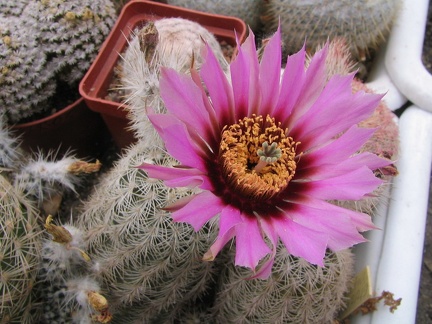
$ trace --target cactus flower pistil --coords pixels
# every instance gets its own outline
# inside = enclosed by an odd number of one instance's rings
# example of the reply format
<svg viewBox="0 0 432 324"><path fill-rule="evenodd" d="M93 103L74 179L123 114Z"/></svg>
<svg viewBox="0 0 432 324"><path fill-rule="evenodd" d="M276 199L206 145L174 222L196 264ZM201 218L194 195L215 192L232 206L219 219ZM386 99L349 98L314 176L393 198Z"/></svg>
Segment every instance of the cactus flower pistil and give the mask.
<svg viewBox="0 0 432 324"><path fill-rule="evenodd" d="M234 238L236 249L235 264L253 269L256 278L266 278L270 275L279 239L290 254L303 258L315 265L324 266L323 260L327 249L338 251L365 241L360 232L375 228L369 215L330 204L329 200L361 200L383 183L372 172L393 163L372 153L359 153L360 148L374 133L374 129L361 128L357 125L373 113L383 96L362 92L353 93L351 86L354 75L336 75L327 81L325 70L327 47L317 52L305 69L306 48L289 57L281 77L281 35L279 29L266 45L260 62L257 53L252 31L230 65L230 75L226 76L208 45L205 63L198 72L193 68L188 76L172 69L161 68L160 92L167 109L167 114L149 114L148 117L163 140L169 154L180 163L175 168L145 163L140 166L152 178L162 179L167 187L182 187L199 188L193 195L179 200L166 207L174 221L190 223L197 231L212 218L217 217L219 224L219 236L204 256L203 260L213 260L224 246Z"/></svg>

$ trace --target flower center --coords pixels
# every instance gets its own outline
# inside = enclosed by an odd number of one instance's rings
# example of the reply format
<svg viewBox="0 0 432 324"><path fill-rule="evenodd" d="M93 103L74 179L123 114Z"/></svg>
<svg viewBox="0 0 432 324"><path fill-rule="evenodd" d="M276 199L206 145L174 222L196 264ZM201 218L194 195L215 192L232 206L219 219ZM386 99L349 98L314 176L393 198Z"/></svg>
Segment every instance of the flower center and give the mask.
<svg viewBox="0 0 432 324"><path fill-rule="evenodd" d="M245 117L237 123L229 126L225 126L222 132L222 137L219 150L219 161L225 183L235 192L249 199L262 201L272 198L287 187L289 182L294 176L296 168L296 148L299 143L286 136L288 130L280 128L280 123L276 124L275 119L267 115L265 119L261 116L252 115L252 117Z"/></svg>

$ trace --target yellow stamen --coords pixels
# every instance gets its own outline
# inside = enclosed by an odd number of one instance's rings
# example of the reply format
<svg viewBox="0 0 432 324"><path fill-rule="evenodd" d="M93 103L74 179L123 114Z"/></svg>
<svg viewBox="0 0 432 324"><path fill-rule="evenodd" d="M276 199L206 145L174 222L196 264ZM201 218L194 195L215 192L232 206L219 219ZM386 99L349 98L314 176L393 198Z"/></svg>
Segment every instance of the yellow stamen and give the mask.
<svg viewBox="0 0 432 324"><path fill-rule="evenodd" d="M296 166L295 158L298 143L291 138L286 136L288 130L280 128L280 123L276 124L275 118L252 115L252 117L245 117L237 123L224 128L219 152L219 161L222 167L222 172L227 185L233 190L248 198L261 201L271 198L286 188L289 182L294 177Z"/></svg>

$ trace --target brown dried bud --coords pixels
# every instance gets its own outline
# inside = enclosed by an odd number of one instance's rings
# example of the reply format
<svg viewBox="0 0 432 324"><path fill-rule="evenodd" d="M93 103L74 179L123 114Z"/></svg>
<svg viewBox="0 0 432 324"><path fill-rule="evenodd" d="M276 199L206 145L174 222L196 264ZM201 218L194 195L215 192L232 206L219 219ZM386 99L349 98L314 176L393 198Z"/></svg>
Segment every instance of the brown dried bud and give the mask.
<svg viewBox="0 0 432 324"><path fill-rule="evenodd" d="M108 307L108 302L104 296L94 291L89 291L87 294L90 306L95 310L99 312L105 311Z"/></svg>
<svg viewBox="0 0 432 324"><path fill-rule="evenodd" d="M157 45L159 40L158 30L155 26L154 22L148 22L146 26L141 29L138 35L139 42L141 51L145 54L145 59L147 63L150 63L153 58L155 51Z"/></svg>
<svg viewBox="0 0 432 324"><path fill-rule="evenodd" d="M64 227L51 224L53 218L52 215L48 215L47 220L46 218L45 228L53 237L53 241L58 243L65 244L69 244L72 240L72 236L69 231L64 228Z"/></svg>
<svg viewBox="0 0 432 324"><path fill-rule="evenodd" d="M94 163L90 163L83 161L78 161L71 164L68 168L68 172L72 173L73 174L92 173L97 172L99 171L102 165L98 160Z"/></svg>

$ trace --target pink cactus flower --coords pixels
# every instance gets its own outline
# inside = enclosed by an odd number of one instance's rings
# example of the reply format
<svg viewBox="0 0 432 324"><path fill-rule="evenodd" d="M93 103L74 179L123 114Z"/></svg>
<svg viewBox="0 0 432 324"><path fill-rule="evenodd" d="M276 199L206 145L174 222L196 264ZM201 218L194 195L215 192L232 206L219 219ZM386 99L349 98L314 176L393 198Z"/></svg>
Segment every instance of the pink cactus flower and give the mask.
<svg viewBox="0 0 432 324"><path fill-rule="evenodd" d="M361 92L353 94L351 88L354 75L335 76L326 83L325 64L327 47L316 53L305 70L305 48L288 58L286 66L281 77L281 37L279 29L269 41L259 62L252 31L230 66L230 78L224 74L210 48L207 48L206 60L199 73L194 70L187 76L170 69L163 69L160 84L160 91L168 112L167 114L150 114L148 117L164 141L168 152L180 163L173 168L147 164L139 166L152 178L162 179L168 187L199 187L197 193L168 206L174 221L190 223L197 231L213 217L218 217L219 231L217 239L204 256L204 260L213 260L224 246L234 237L236 249L235 264L253 269L255 278L265 278L270 275L279 238L291 254L322 267L327 247L335 252L365 241L360 232L375 228L369 215L335 206L328 200L359 200L371 193L381 182L372 171L392 163L371 153L356 153L373 133L373 129L359 128L357 124L371 115L383 96Z"/></svg>

